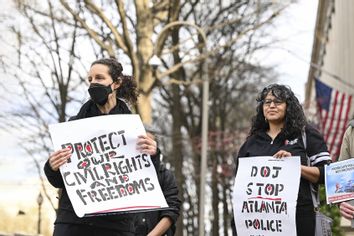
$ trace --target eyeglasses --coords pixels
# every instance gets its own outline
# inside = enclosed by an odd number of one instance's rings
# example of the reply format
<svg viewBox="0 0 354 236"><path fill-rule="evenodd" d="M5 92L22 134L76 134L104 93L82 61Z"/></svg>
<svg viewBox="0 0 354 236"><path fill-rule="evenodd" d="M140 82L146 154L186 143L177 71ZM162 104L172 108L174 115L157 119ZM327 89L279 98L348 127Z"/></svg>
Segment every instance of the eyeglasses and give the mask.
<svg viewBox="0 0 354 236"><path fill-rule="evenodd" d="M266 106L270 106L272 102L275 106L278 106L284 103L284 101L277 99L271 100L273 99L267 99L263 101L263 105Z"/></svg>

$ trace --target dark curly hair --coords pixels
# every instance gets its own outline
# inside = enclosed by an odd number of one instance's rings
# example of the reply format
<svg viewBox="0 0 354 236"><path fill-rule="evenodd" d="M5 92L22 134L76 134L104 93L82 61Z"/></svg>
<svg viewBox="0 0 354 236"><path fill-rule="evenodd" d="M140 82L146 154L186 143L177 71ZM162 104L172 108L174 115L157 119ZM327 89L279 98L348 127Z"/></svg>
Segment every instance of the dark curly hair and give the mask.
<svg viewBox="0 0 354 236"><path fill-rule="evenodd" d="M257 134L255 133L267 131L269 129L269 125L265 118L263 111L263 106L265 97L271 92L272 95L278 99L286 102L285 123L283 128L280 134L283 138L293 138L301 134L301 130L304 128L307 123L302 106L296 96L288 86L276 84L271 84L263 89L258 96L257 100L258 104L256 109L257 113L252 119L252 126L250 131L250 135Z"/></svg>
<svg viewBox="0 0 354 236"><path fill-rule="evenodd" d="M131 104L135 104L134 105L137 103L137 99L139 95L139 94L136 81L134 77L132 76L124 75L120 78L122 78L122 84L120 88L119 88L117 92L117 96L124 99Z"/></svg>
<svg viewBox="0 0 354 236"><path fill-rule="evenodd" d="M119 82L117 81L121 80L121 85L117 91L117 97L123 99L131 104L135 105L137 101L137 99L139 95L136 81L135 81L134 77L125 75L122 74L123 68L121 64L116 59L112 58L102 58L104 59L99 59L95 61L91 64L91 67L96 64L100 64L108 66L109 70L108 72L112 78L114 82Z"/></svg>

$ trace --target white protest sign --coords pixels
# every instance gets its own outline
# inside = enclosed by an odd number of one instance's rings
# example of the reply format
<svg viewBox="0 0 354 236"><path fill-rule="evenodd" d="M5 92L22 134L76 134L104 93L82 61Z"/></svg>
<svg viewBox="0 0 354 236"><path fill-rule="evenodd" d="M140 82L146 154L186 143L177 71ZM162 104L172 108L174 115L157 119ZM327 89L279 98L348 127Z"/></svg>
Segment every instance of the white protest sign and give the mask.
<svg viewBox="0 0 354 236"><path fill-rule="evenodd" d="M279 159L272 157L250 157L248 158L239 158L239 163L233 191L233 205L235 224L238 235L247 236L255 235L270 236L284 235L289 236L296 236L296 229L295 216L300 178L300 157L290 157Z"/></svg>
<svg viewBox="0 0 354 236"><path fill-rule="evenodd" d="M153 164L149 155L143 154L136 150L137 137L145 133L143 125L138 115L128 115L116 115L100 116L51 125L50 124L49 129L55 151L67 147L71 148L72 152L72 156L67 163L60 167L60 171L67 191L77 216L82 217L88 214L94 214L124 211L164 208L168 206L161 190Z"/></svg>
<svg viewBox="0 0 354 236"><path fill-rule="evenodd" d="M326 199L328 204L351 200L354 199L354 158L349 158L351 159L335 162L325 166L325 179Z"/></svg>

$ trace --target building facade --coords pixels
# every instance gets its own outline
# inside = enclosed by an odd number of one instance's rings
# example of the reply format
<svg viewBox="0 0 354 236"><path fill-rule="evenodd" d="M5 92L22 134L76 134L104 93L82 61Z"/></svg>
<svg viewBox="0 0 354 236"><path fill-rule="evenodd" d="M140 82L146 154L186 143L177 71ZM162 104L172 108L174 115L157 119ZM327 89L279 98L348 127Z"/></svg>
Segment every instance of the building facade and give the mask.
<svg viewBox="0 0 354 236"><path fill-rule="evenodd" d="M319 2L314 40L310 67L308 79L306 86L305 99L305 108L308 118L320 127L325 137L334 160L338 158L341 141L343 134L349 120L353 119L354 113L354 103L352 97L354 94L354 1L348 0L320 0Z"/></svg>
<svg viewBox="0 0 354 236"><path fill-rule="evenodd" d="M305 110L310 121L317 125L322 132L324 136L334 161L338 158L341 143L344 131L349 121L354 118L354 34L354 1L350 0L319 0L316 24L310 68L305 93ZM342 224L347 235L354 235L354 231L350 226L350 222L343 219Z"/></svg>

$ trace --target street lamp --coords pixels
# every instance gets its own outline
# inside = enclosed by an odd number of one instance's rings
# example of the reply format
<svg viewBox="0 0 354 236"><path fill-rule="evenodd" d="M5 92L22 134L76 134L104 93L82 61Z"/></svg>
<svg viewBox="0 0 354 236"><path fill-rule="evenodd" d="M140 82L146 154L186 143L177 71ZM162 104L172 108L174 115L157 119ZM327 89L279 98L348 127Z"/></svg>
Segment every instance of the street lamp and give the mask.
<svg viewBox="0 0 354 236"><path fill-rule="evenodd" d="M208 66L207 58L206 58L203 68L204 75L202 80L203 82L202 108L202 133L201 137L202 141L201 151L200 184L199 211L199 235L202 236L204 235L204 217L205 213L204 209L205 201L205 190L206 180L207 158L207 154L208 132L208 111L209 89ZM157 41L157 45L159 45L159 40L161 35L168 29L174 26L183 25L194 27L198 32L201 36L203 40L206 54L208 52L206 35L202 28L193 23L184 21L176 21L168 24L162 29L158 36ZM149 62L155 70L161 62L155 52L153 56Z"/></svg>
<svg viewBox="0 0 354 236"><path fill-rule="evenodd" d="M41 233L41 207L43 202L43 198L41 192L39 192L39 194L37 198L38 210L38 215L37 234L40 235Z"/></svg>

